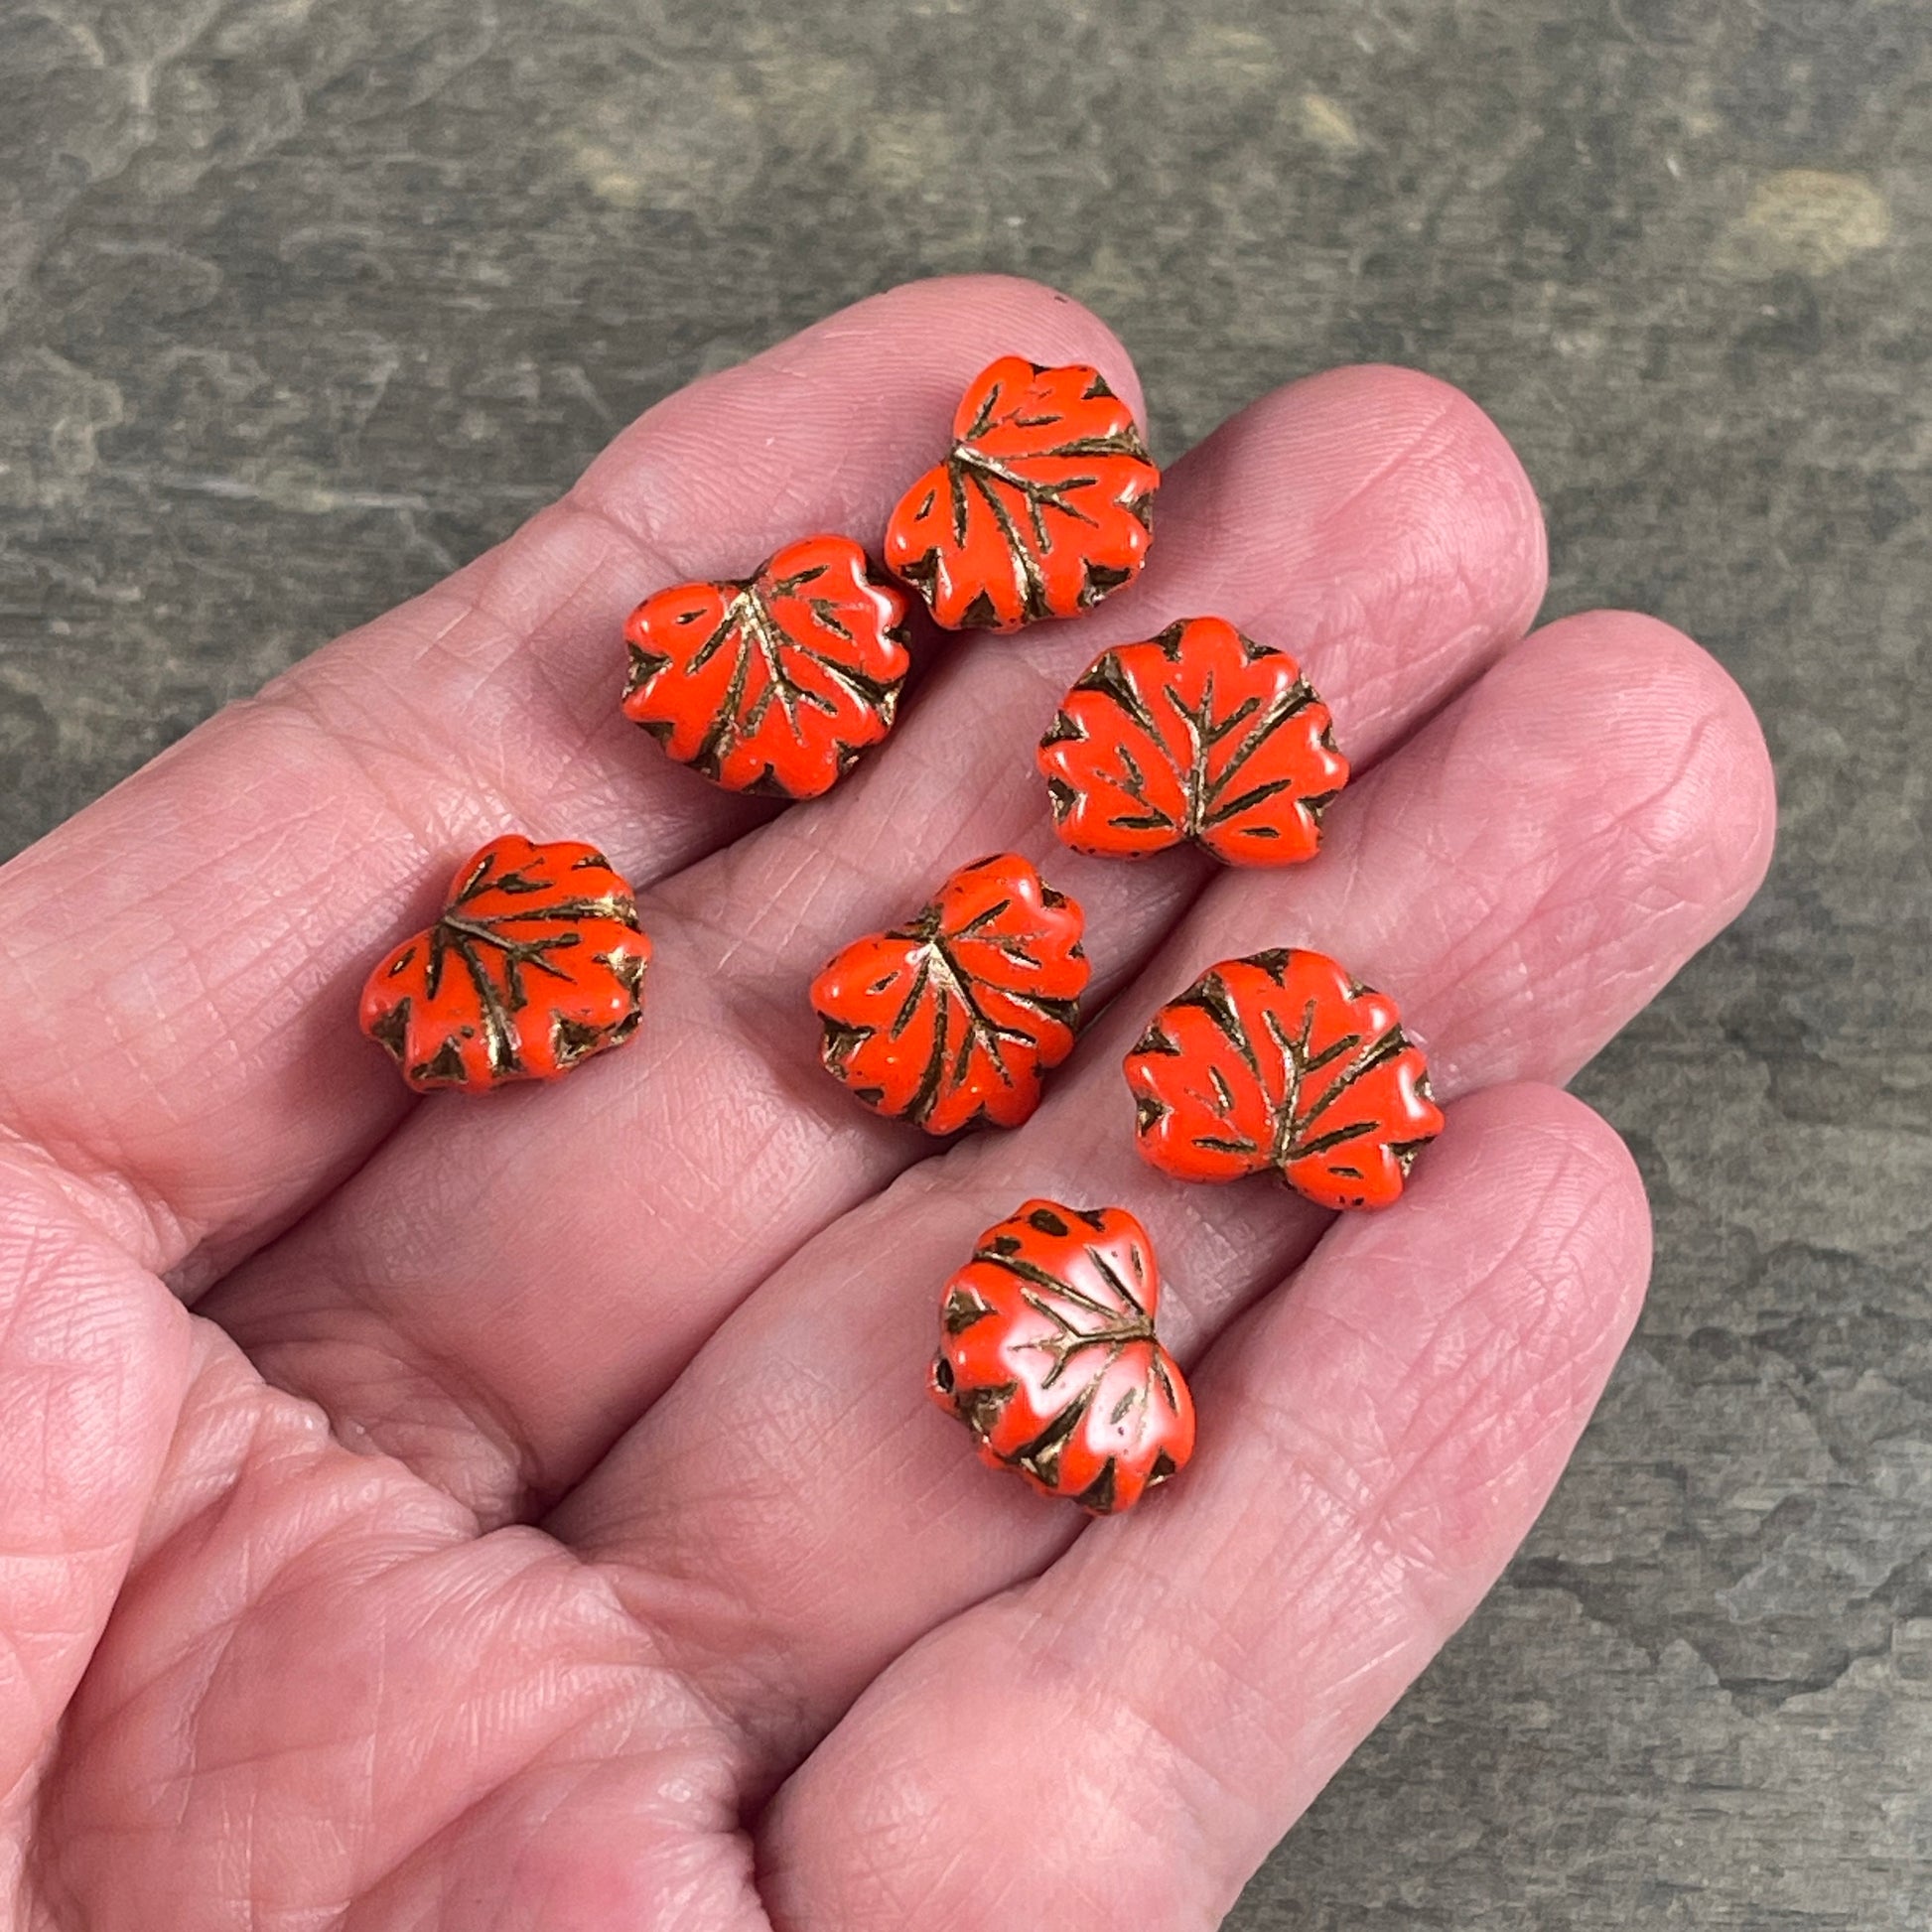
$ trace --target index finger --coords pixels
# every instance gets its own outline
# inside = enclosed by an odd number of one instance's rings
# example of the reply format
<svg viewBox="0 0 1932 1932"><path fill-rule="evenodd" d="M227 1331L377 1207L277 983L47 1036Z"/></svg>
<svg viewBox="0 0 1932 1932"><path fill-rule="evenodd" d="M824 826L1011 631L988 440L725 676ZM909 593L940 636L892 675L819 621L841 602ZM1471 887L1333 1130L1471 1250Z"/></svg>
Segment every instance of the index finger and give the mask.
<svg viewBox="0 0 1932 1932"><path fill-rule="evenodd" d="M942 442L964 384L997 352L1095 363L1138 409L1139 391L1125 352L1104 326L1068 298L1026 281L980 276L914 284L857 304L758 357L672 395L619 437L564 499L439 587L331 645L245 703L231 707L0 872L0 1006L11 1022L11 1049L0 1066L0 1123L88 1180L87 1204L148 1265L207 1280L350 1173L411 1104L389 1067L351 1038L354 986L382 945L432 908L430 897L462 853L506 829L596 841L640 886L725 843L771 808L721 792L657 755L618 713L623 615L647 592L684 578L743 573L785 538L828 529L874 544L895 498Z"/></svg>

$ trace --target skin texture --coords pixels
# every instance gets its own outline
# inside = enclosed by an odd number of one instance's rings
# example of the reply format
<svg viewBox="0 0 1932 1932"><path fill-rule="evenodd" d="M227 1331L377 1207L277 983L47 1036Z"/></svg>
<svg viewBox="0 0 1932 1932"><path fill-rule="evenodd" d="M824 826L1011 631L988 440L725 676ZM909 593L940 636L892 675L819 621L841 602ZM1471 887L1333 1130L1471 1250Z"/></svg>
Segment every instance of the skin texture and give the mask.
<svg viewBox="0 0 1932 1932"><path fill-rule="evenodd" d="M661 758L617 712L624 614L658 585L741 572L802 529L876 531L992 355L1094 362L1138 404L1125 352L1076 305L1029 284L975 279L897 290L670 399L618 439L567 499L455 578L233 707L0 874L0 1744L12 1926L194 1932L599 1932L1213 1925L1252 1868L1488 1587L1547 1496L1636 1314L1648 1266L1647 1214L1621 1144L1559 1084L1737 910L1767 863L1773 808L1764 750L1742 697L1695 644L1647 618L1591 613L1525 637L1545 583L1541 521L1521 469L1474 404L1412 371L1344 369L1264 397L1170 470L1146 574L1085 621L993 640L918 632L902 725L844 787L804 808L730 797ZM984 1468L922 1391L938 1287L985 1227L1030 1194L1133 1207L1161 1256L1164 1338L1187 1367L1202 1418L1194 1461L1134 1515L1090 1526ZM1267 1180L1187 1188L1139 1162L1118 1061L1148 1014L1217 957L1314 943L1398 998L1449 1116L1396 1207L1336 1224ZM1032 752L1065 685L1096 652L1205 608L1296 653L1321 688L1355 771L1314 864L1282 875L1225 873L1184 849L1132 867L1069 855L1052 836ZM914 1130L864 1115L820 1070L804 987L837 944L888 924L956 865L1022 851L1086 906L1098 1018L1025 1129L936 1151ZM351 1024L361 975L433 902L455 859L506 828L596 841L634 884L656 952L640 1038L549 1089L414 1100Z"/></svg>

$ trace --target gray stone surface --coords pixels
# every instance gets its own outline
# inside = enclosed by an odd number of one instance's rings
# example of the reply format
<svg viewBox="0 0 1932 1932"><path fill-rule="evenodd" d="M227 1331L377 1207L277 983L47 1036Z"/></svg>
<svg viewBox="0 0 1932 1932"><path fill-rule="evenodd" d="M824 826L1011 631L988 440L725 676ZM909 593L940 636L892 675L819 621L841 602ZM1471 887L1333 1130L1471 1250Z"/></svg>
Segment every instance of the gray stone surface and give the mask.
<svg viewBox="0 0 1932 1932"><path fill-rule="evenodd" d="M1608 601L1655 609L1706 640L1761 706L1783 778L1783 847L1768 891L1580 1083L1637 1147L1656 1199L1659 1256L1652 1308L1578 1463L1506 1583L1260 1875L1232 1921L1241 1928L1895 1928L1932 1916L1932 1307L1924 1255L1932 1185L1925 626L1932 426L1932 11L1918 0L838 0L624 4L624 0L0 0L0 842L25 842L263 675L470 556L566 483L612 428L672 386L897 278L984 265L1045 277L1105 312L1136 351L1170 455L1266 385L1349 357L1416 361L1469 387L1515 438L1550 506L1557 613Z"/></svg>

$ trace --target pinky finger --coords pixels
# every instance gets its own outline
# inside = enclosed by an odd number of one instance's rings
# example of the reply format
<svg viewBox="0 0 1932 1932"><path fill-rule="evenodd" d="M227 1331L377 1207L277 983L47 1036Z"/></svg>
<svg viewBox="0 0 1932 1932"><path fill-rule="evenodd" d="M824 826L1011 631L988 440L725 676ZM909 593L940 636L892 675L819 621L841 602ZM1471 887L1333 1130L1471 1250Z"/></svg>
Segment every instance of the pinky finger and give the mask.
<svg viewBox="0 0 1932 1932"><path fill-rule="evenodd" d="M930 1932L996 1932L1042 1925L1131 1924L1155 1932L1215 1926L1253 1869L1491 1586L1547 1498L1635 1319L1647 1275L1650 1237L1640 1180L1614 1133L1580 1103L1552 1088L1517 1085L1466 1099L1396 1207L1339 1223L1294 1281L1221 1337L1193 1378L1203 1435L1193 1466L1135 1515L1094 1526L1047 1573L955 1618L888 1670L776 1797L760 1835L764 1892L785 1932L864 1932L915 1922Z"/></svg>

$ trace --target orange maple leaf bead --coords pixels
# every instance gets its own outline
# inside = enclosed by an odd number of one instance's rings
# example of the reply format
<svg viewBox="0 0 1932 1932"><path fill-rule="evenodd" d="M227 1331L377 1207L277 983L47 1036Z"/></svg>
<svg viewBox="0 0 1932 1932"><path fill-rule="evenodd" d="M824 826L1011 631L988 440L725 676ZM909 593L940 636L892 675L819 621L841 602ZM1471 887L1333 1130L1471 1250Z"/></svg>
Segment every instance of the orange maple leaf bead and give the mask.
<svg viewBox="0 0 1932 1932"><path fill-rule="evenodd" d="M1307 1197L1330 1208L1382 1207L1397 1199L1418 1150L1442 1131L1444 1118L1431 1097L1424 1054L1404 1034L1394 1002L1358 982L1330 957L1307 949L1280 949L1220 963L1158 1012L1124 1062L1137 1107L1137 1146L1150 1164L1183 1180L1224 1181L1273 1169Z"/></svg>
<svg viewBox="0 0 1932 1932"><path fill-rule="evenodd" d="M942 1339L928 1379L932 1397L969 1427L983 1462L1015 1471L1041 1493L1072 1499L1097 1515L1124 1511L1185 1464L1194 1445L1196 1419L1181 1370L1154 1334L1160 1285L1151 1242L1137 1217L1118 1206L1085 1211L1035 1198L979 1238L972 1260L947 1282L941 1309Z"/></svg>
<svg viewBox="0 0 1932 1932"><path fill-rule="evenodd" d="M1151 507L1160 477L1130 412L1094 367L1079 364L1044 368L1016 355L994 361L970 386L955 416L953 449L906 491L890 518L884 560L895 573L919 588L941 626L1011 630L1039 620L1074 617L1140 572L1151 540Z"/></svg>
<svg viewBox="0 0 1932 1932"><path fill-rule="evenodd" d="M1058 833L1071 848L1097 856L1138 858L1190 840L1230 866L1282 866L1311 859L1319 845L1321 813L1347 780L1349 766L1333 742L1330 713L1288 653L1249 639L1224 620L1208 617L1178 621L1154 639L1104 651L1073 685L1037 750Z"/></svg>
<svg viewBox="0 0 1932 1932"><path fill-rule="evenodd" d="M641 1020L641 985L652 947L639 928L631 889L594 846L575 842L534 843L518 834L492 840L457 870L438 921L398 945L370 974L360 1000L360 1027L396 1059L408 1084L423 1092L447 1087L481 1091L511 1080L551 1078L629 1037Z"/></svg>
<svg viewBox="0 0 1932 1932"><path fill-rule="evenodd" d="M863 548L843 536L816 536L782 547L747 579L682 584L655 594L637 607L624 626L630 667L621 709L676 759L728 789L809 799L829 789L865 750L890 731L908 664L903 625L907 600L896 589L872 580Z"/></svg>
<svg viewBox="0 0 1932 1932"><path fill-rule="evenodd" d="M821 1059L863 1104L884 1115L909 1120L935 1136L980 1123L1016 1127L1035 1110L1043 1071L1064 1059L1073 1046L1078 996L1089 981L1079 904L1050 888L1025 858L1009 854L976 862L954 874L912 921L846 946L817 974L809 997L822 1022Z"/></svg>

